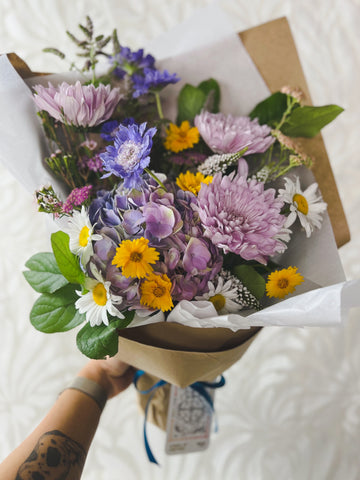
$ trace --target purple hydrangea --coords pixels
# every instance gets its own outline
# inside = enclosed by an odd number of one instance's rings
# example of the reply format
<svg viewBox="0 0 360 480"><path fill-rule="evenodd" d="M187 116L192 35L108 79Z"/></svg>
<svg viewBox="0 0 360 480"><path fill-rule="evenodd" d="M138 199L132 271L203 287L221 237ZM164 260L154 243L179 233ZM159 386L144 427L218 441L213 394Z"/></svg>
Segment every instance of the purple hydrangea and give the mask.
<svg viewBox="0 0 360 480"><path fill-rule="evenodd" d="M199 115L196 116L194 122L200 133L200 135L213 152L221 154L226 153L235 153L240 151L247 147L249 148L244 155L256 153L263 153L274 143L275 138L270 135L271 129L266 125L260 125L257 119L252 120L248 117L244 116L240 117L226 116L221 113L214 114L203 110Z"/></svg>
<svg viewBox="0 0 360 480"><path fill-rule="evenodd" d="M102 123L110 118L122 96L118 88L111 89L110 85L106 85L100 84L97 88L93 85L83 85L78 81L73 85L63 82L59 86L55 87L49 82L47 87L40 85L35 86L34 100L38 108L47 112L52 117L61 122L78 127L93 127Z"/></svg>
<svg viewBox="0 0 360 480"><path fill-rule="evenodd" d="M141 187L142 183L141 175L143 171L150 163L150 153L152 146L152 139L156 132L156 128L151 128L146 130L146 122L139 125L133 124L128 126L120 125L117 130L113 145L106 147L106 151L99 155L103 162L103 168L106 173L103 178L107 177L113 174L124 179L124 188L132 189Z"/></svg>
<svg viewBox="0 0 360 480"><path fill-rule="evenodd" d="M275 198L276 191L272 189L264 190L264 184L255 180L247 181L246 176L233 173L228 176L223 176L220 172L214 176L212 183L202 186L197 198L198 205L194 207L198 212L202 224L205 230L204 235L209 238L217 247L222 249L225 253L232 252L247 260L255 260L266 265L268 257L284 251L286 247L282 240L289 240L288 230L284 229L285 217L280 212L283 205L282 200Z"/></svg>

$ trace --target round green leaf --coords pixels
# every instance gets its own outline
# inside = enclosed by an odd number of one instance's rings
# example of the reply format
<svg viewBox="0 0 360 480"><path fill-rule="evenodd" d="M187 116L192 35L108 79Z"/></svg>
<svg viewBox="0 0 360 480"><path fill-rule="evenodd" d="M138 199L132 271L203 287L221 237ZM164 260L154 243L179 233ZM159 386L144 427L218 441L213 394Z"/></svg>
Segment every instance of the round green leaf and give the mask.
<svg viewBox="0 0 360 480"><path fill-rule="evenodd" d="M68 280L62 275L57 264L54 254L50 252L42 252L34 255L27 261L25 265L29 270L23 272L24 276L33 289L40 293L52 293L58 290L68 284Z"/></svg>
<svg viewBox="0 0 360 480"><path fill-rule="evenodd" d="M74 289L74 285L68 285L51 294L46 293L41 295L34 304L30 314L30 320L32 324L36 329L45 333L51 333L68 331L85 321L85 315L80 313L75 307L75 301L79 298Z"/></svg>

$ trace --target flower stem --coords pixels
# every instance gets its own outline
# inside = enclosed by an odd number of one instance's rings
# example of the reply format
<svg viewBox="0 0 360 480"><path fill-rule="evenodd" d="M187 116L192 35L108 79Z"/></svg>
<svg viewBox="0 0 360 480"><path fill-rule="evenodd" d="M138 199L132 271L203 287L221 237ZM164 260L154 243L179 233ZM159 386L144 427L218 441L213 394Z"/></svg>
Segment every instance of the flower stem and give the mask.
<svg viewBox="0 0 360 480"><path fill-rule="evenodd" d="M160 180L150 169L146 168L144 169L160 186L166 191L167 191L166 187L164 185Z"/></svg>
<svg viewBox="0 0 360 480"><path fill-rule="evenodd" d="M155 91L154 94L155 96L157 109L159 117L161 120L165 118L164 117L162 109L160 97L159 92Z"/></svg>

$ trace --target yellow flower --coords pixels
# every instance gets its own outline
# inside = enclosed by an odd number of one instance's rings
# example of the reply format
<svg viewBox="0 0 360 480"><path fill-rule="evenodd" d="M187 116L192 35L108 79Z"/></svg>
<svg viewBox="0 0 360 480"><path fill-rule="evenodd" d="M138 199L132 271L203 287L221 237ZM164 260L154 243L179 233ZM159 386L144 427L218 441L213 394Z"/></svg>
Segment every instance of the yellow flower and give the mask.
<svg viewBox="0 0 360 480"><path fill-rule="evenodd" d="M286 269L278 270L273 272L268 276L268 280L266 284L266 293L268 297L284 298L288 294L294 292L296 286L302 283L304 280L303 276L299 273L297 273L297 267L289 267Z"/></svg>
<svg viewBox="0 0 360 480"><path fill-rule="evenodd" d="M122 273L126 278L130 277L143 278L150 274L153 270L150 264L154 264L159 258L159 252L154 248L148 246L149 240L142 237L134 240L124 240L116 250L116 254L111 263L119 268L122 268Z"/></svg>
<svg viewBox="0 0 360 480"><path fill-rule="evenodd" d="M192 148L194 144L198 143L200 137L198 129L195 127L191 127L189 121L183 121L179 127L171 122L166 131L167 136L164 143L166 149L176 153L189 148Z"/></svg>
<svg viewBox="0 0 360 480"><path fill-rule="evenodd" d="M200 190L202 183L208 184L212 182L213 178L212 176L207 176L205 177L202 173L198 172L194 174L188 171L184 174L180 173L176 180L176 183L182 190L189 191L197 195Z"/></svg>
<svg viewBox="0 0 360 480"><path fill-rule="evenodd" d="M141 286L141 294L140 303L153 309L160 309L164 312L170 310L173 306L173 304L170 292L172 285L171 281L166 274L159 275L151 274L144 280Z"/></svg>

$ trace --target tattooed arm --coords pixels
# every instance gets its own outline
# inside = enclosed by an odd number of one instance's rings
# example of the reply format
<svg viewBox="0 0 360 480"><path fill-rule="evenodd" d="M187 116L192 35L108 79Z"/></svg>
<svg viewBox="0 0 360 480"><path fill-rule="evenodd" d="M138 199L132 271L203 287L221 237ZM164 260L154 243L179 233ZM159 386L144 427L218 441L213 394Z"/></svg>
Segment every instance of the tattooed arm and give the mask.
<svg viewBox="0 0 360 480"><path fill-rule="evenodd" d="M100 419L101 411L96 401L87 395L77 390L67 389L60 395L52 408L35 430L25 439L23 443L8 456L0 466L0 480L76 480L80 478L88 450ZM80 371L78 375L94 381L102 387L110 399L128 387L133 377L133 369L115 358L106 360L91 361Z"/></svg>

